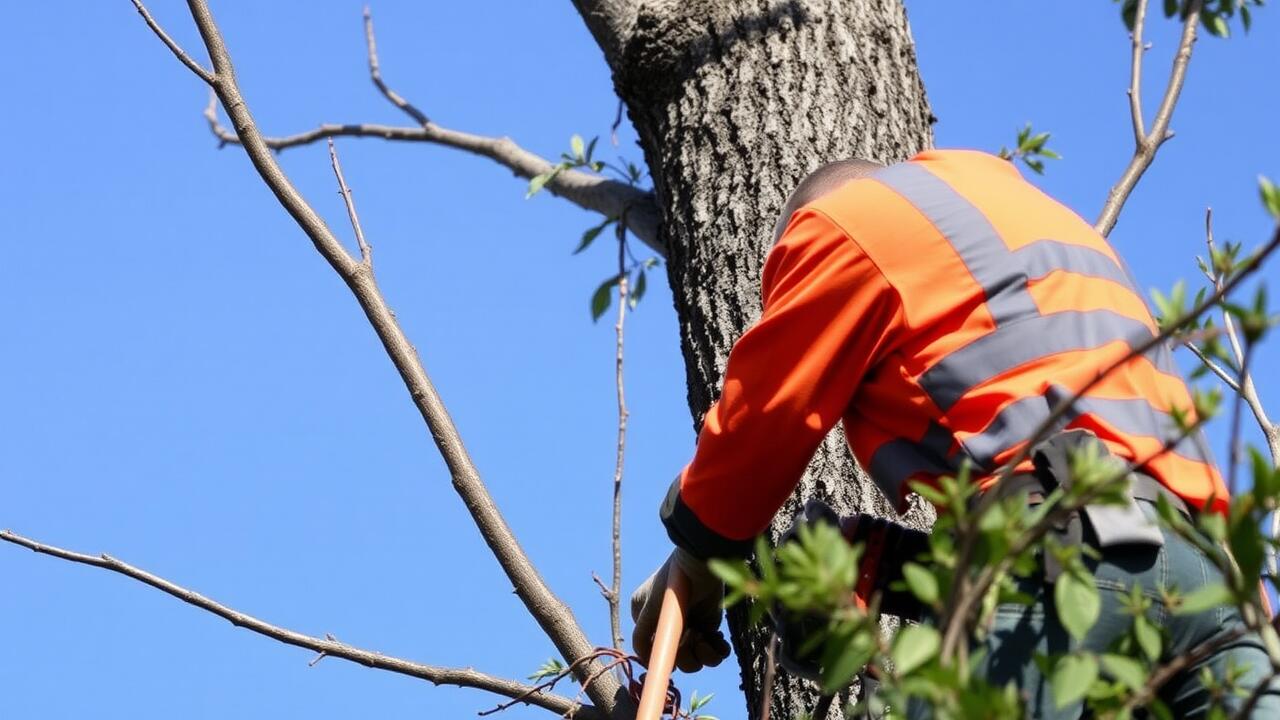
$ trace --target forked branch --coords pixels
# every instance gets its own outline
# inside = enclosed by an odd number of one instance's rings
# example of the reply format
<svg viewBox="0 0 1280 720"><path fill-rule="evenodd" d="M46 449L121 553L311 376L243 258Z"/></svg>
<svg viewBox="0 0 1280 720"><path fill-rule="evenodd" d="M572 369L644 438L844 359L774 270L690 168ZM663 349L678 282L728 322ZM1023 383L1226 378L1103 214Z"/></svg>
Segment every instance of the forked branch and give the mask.
<svg viewBox="0 0 1280 720"><path fill-rule="evenodd" d="M239 140L259 175L321 254L352 291L409 392L449 470L453 484L481 534L525 606L563 657L572 662L595 651L567 606L547 586L519 544L486 488L425 368L378 287L371 264L353 258L325 222L293 186L260 133L236 82L233 64L222 35L204 0L188 0L188 6L214 66L213 89L230 119ZM629 702L614 676L605 675L592 684L586 682L600 670L599 663L591 660L576 667L576 675L595 705L604 713L613 717Z"/></svg>
<svg viewBox="0 0 1280 720"><path fill-rule="evenodd" d="M327 123L310 130L286 136L262 138L267 147L279 151L337 137L356 137L435 144L456 149L493 160L523 178L528 179L551 172L553 165L550 161L518 145L509 138L485 136L446 128L430 120L427 115L387 85L382 76L371 15L367 7L363 14L371 82L385 98L414 121L415 126L400 126L370 123L350 124ZM597 212L611 218L624 217L627 228L639 239L658 253L665 256L665 249L659 237L659 213L652 193L596 174L573 169L558 171L543 188L585 209ZM239 144L238 135L220 124L212 97L204 113L212 131L222 144Z"/></svg>
<svg viewBox="0 0 1280 720"><path fill-rule="evenodd" d="M328 637L323 639L307 635L274 625L224 605L193 591L107 555L93 556L48 545L3 529L0 539L52 557L112 571L149 585L169 595L224 619L237 626L283 643L311 650L323 656L338 658L370 667L429 681L437 685L452 685L479 689L532 704L560 714L573 714L576 718L604 718L596 708L579 705L566 697L541 691L532 686L466 668L451 668L423 664L351 646Z"/></svg>
<svg viewBox="0 0 1280 720"><path fill-rule="evenodd" d="M1173 112L1181 92L1197 34L1197 26L1203 4L1201 0L1191 0L1186 10L1178 47L1175 53L1168 83L1150 129L1145 128L1141 105L1142 57L1147 48L1143 41L1142 36L1146 14L1147 0L1138 0L1136 9L1132 34L1132 60L1130 82L1128 91L1130 111L1135 137L1135 148L1129 163L1119 179L1110 190L1094 229L1105 236L1112 230L1126 201L1136 185L1153 161L1160 146L1174 134L1168 129Z"/></svg>

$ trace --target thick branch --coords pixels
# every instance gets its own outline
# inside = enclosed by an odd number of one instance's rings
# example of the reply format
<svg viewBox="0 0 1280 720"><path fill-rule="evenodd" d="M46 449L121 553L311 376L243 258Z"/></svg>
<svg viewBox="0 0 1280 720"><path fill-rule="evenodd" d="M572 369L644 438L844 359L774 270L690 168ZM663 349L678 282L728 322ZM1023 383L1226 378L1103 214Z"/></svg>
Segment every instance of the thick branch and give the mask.
<svg viewBox="0 0 1280 720"><path fill-rule="evenodd" d="M255 169L295 221L352 291L398 371L448 467L454 487L524 605L563 656L571 662L595 651L567 606L552 593L527 557L489 494L421 360L403 332L376 283L371 267L352 258L322 219L292 185L259 132L237 84L232 61L219 30L204 0L188 0L189 8L211 58L215 74L214 89ZM614 677L608 676L585 688L595 705L611 716L628 700ZM582 663L576 675L583 683L599 668L599 662Z"/></svg>
<svg viewBox="0 0 1280 720"><path fill-rule="evenodd" d="M604 718L595 708L580 706L568 698L543 692L525 695L535 688L525 684L497 677L468 668L450 668L423 664L354 647L335 640L318 638L276 626L221 604L200 594L107 555L93 556L53 547L3 529L0 539L52 557L109 570L142 582L189 604L223 618L235 625L283 643L311 650L325 656L339 658L367 666L429 681L437 685L445 684L480 689L511 698L524 696L528 703L562 714L571 713L580 718Z"/></svg>
<svg viewBox="0 0 1280 720"><path fill-rule="evenodd" d="M1193 0L1188 7L1179 44L1173 60L1169 81L1149 133L1142 126L1140 102L1141 58L1144 49L1141 43L1142 24L1145 17L1145 0L1140 0L1133 33L1133 65L1129 90L1131 114L1135 125L1135 148L1132 158L1120 178L1111 189L1095 226L1096 230L1105 236L1112 230L1124 205L1132 191L1153 160L1160 146L1173 135L1168 128L1183 85L1195 40L1202 4L1202 0Z"/></svg>
<svg viewBox="0 0 1280 720"><path fill-rule="evenodd" d="M573 0L573 4L583 18L585 24L603 53L610 67L616 67L633 30L637 9L637 0Z"/></svg>
<svg viewBox="0 0 1280 720"><path fill-rule="evenodd" d="M449 147L491 159L526 180L547 173L554 167L550 161L521 147L509 138L485 136L445 128L433 122L421 111L388 86L382 77L371 16L366 8L364 17L370 79L385 98L417 123L416 127L375 124L322 124L314 129L287 136L263 138L267 146L278 151L340 136L429 143ZM652 193L596 174L571 169L560 171L543 188L581 207L612 218L625 217L626 226L637 238L665 257L665 249L659 237L659 212ZM204 113L212 132L224 144L238 144L237 134L219 125L215 104L211 102Z"/></svg>

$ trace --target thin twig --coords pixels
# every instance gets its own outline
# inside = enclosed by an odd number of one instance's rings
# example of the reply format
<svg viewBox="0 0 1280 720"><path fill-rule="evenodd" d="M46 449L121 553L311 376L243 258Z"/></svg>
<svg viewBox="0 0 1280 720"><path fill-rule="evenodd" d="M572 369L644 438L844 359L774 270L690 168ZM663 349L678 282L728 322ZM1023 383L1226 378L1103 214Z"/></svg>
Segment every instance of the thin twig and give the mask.
<svg viewBox="0 0 1280 720"><path fill-rule="evenodd" d="M338 641L328 634L322 639L279 627L224 605L191 590L105 554L98 556L79 553L42 543L3 529L0 539L49 556L118 573L148 585L182 601L229 621L234 625L283 643L315 651L320 655L308 664L313 665L322 657L334 657L367 666L429 681L437 685L445 684L480 689L508 697L520 697L526 702L559 713L570 711L576 704L566 697L544 693L530 694L531 686L469 669L432 666L354 647ZM582 717L604 718L596 708L581 708Z"/></svg>
<svg viewBox="0 0 1280 720"><path fill-rule="evenodd" d="M179 60L206 83L212 86L215 81L215 76L194 59L173 40L154 19L140 0L132 0L136 10L142 17L148 26Z"/></svg>
<svg viewBox="0 0 1280 720"><path fill-rule="evenodd" d="M1237 391L1250 408L1267 441L1273 465L1280 468L1280 425L1272 424L1257 392L1252 373L1243 368L1245 352L1232 316L1224 307L1222 311L1223 326L1238 367L1242 367ZM1213 259L1216 253L1212 227L1212 208L1206 210L1206 242L1208 250L1211 279L1215 287L1221 287L1223 279L1214 266ZM1276 525L1271 535L1275 536L1280 529L1280 525ZM1275 522L1280 522L1279 516Z"/></svg>
<svg viewBox="0 0 1280 720"><path fill-rule="evenodd" d="M379 288L372 269L351 257L327 224L295 188L264 141L237 84L233 64L223 38L205 0L188 0L189 9L211 58L215 75L214 89L256 171L320 253L350 288L402 379L447 466L454 487L523 604L561 654L570 661L591 655L594 649L569 608L551 591L519 544L486 487L431 379ZM616 682L607 678L586 688L594 704L606 715L625 710L628 700ZM577 668L580 681L593 674L599 664L593 661Z"/></svg>
<svg viewBox="0 0 1280 720"><path fill-rule="evenodd" d="M372 268L371 248L365 238L356 210L352 194L346 183L342 171L333 139L328 139L328 146L331 164L339 186L339 193L343 198L361 255L363 265L368 268Z"/></svg>
<svg viewBox="0 0 1280 720"><path fill-rule="evenodd" d="M1141 76L1143 55L1149 47L1143 44L1142 36L1144 28L1148 0L1138 0L1135 10L1134 25L1131 35L1132 47L1131 74L1130 85L1128 93L1135 145L1140 147L1145 141L1145 127L1141 99Z"/></svg>
<svg viewBox="0 0 1280 720"><path fill-rule="evenodd" d="M517 704L525 702L526 698L551 689L562 680L572 674L583 664L607 657L614 659L602 667L601 671L621 666L629 681L633 678L631 663L638 662L638 658L612 648L596 648L591 654L580 658L559 672L530 689L525 696L519 696L477 714L482 717L503 711ZM600 671L585 680L588 685L602 675ZM579 705L576 695L572 702L579 707L590 707Z"/></svg>
<svg viewBox="0 0 1280 720"><path fill-rule="evenodd" d="M1139 0L1139 15L1135 16L1133 63L1129 93L1131 114L1135 127L1135 149L1130 161L1120 178L1110 190L1094 229L1105 236L1112 230L1127 199L1142 176L1151 164L1160 146L1172 136L1168 126L1182 89L1196 36L1203 0L1190 0L1184 20L1179 44L1172 63L1169 81L1149 132L1141 127L1140 90L1142 48L1141 43L1142 23L1145 18L1145 0Z"/></svg>
<svg viewBox="0 0 1280 720"><path fill-rule="evenodd" d="M616 337L615 378L618 414L618 426L615 470L613 482L611 539L612 543L612 584L608 597L612 637L615 647L622 649L625 641L621 630L620 605L622 563L621 542L621 498L625 453L627 425L629 414L625 403L624 380L624 325L629 297L628 280L626 262L626 228L624 222L617 222L618 251L618 310L615 328Z"/></svg>
<svg viewBox="0 0 1280 720"><path fill-rule="evenodd" d="M1203 352L1194 342L1186 341L1181 344L1191 352L1231 390L1238 393L1240 389L1238 382L1228 371Z"/></svg>
<svg viewBox="0 0 1280 720"><path fill-rule="evenodd" d="M1244 636L1248 632L1248 628L1238 627L1207 641L1185 653L1178 654L1169 661L1152 672L1144 686L1130 697L1124 707L1131 712L1144 706L1151 701L1165 684L1188 668L1193 666Z"/></svg>
<svg viewBox="0 0 1280 720"><path fill-rule="evenodd" d="M426 127L431 123L427 116L393 90L388 87L382 79L376 47L376 41L370 8L366 5L363 12L369 69L372 82L387 99L408 115L420 125Z"/></svg>
<svg viewBox="0 0 1280 720"><path fill-rule="evenodd" d="M311 130L280 137L262 137L263 141L271 150L280 151L338 137L377 138L392 141L420 142L448 147L493 160L525 180L550 172L554 166L550 161L517 145L511 138L484 136L441 127L387 85L382 78L371 17L365 8L365 31L371 80L382 95L416 122L418 126L399 126L371 123L348 124L324 123ZM611 217L625 216L625 224L634 235L661 256L665 257L666 251L659 235L660 214L653 193L607 177L574 169L564 169L547 182L544 189L581 207ZM221 145L240 144L236 133L219 122L213 103L203 112L211 131Z"/></svg>
<svg viewBox="0 0 1280 720"><path fill-rule="evenodd" d="M1271 683L1280 675L1274 670L1269 673L1257 683L1245 702L1233 717L1233 720L1250 720L1254 717L1253 712L1263 695L1274 690Z"/></svg>
<svg viewBox="0 0 1280 720"><path fill-rule="evenodd" d="M777 632L772 632L766 651L766 662L761 694L761 706L759 712L759 720L769 720L771 711L773 686L775 682L777 662L776 657L778 642ZM814 720L824 720L815 715Z"/></svg>
<svg viewBox="0 0 1280 720"><path fill-rule="evenodd" d="M1280 425L1271 422L1262 403L1251 373L1245 365L1245 353L1230 312L1223 306L1222 311L1223 327L1237 364L1241 369L1238 382L1228 384L1249 407L1262 431L1267 443L1273 466L1280 467ZM1208 252L1207 275L1215 288L1222 288L1223 278L1216 266L1215 258L1217 251L1214 239L1212 223L1212 208L1207 208L1205 220L1206 242ZM1268 568L1272 576L1280 575L1280 560L1276 549L1270 548L1267 554ZM1272 511L1269 536L1273 539L1280 538L1280 511ZM1193 343L1188 343L1192 350L1209 368L1222 377L1216 366L1195 347Z"/></svg>
<svg viewBox="0 0 1280 720"><path fill-rule="evenodd" d="M1231 497L1236 497L1238 467L1243 458L1243 440L1240 433L1241 412L1244 399L1243 393L1236 393L1232 408L1229 455L1228 460L1228 492ZM1241 365L1241 377L1248 377L1253 348L1249 347L1244 354Z"/></svg>

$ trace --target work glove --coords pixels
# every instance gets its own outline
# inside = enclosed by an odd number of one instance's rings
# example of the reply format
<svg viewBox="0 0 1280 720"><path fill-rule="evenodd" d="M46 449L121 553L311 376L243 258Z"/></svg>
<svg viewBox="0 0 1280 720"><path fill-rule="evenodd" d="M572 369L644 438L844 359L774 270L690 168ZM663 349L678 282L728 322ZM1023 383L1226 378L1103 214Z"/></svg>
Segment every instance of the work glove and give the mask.
<svg viewBox="0 0 1280 720"><path fill-rule="evenodd" d="M692 673L706 667L715 667L729 655L730 647L720 630L723 613L721 606L724 594L724 584L712 573L704 562L682 548L676 548L664 564L635 590L631 598L631 614L635 624L632 640L633 650L643 663L648 664L667 581L668 571L673 563L680 568L688 579L688 594L685 617L685 627L677 652L676 667L683 672Z"/></svg>

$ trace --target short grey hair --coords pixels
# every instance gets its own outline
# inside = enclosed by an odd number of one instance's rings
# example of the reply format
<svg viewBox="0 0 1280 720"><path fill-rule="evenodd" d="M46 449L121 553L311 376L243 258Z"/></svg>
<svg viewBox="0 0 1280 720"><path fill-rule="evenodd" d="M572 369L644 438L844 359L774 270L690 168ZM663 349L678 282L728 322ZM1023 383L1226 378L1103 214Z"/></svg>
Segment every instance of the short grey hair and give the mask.
<svg viewBox="0 0 1280 720"><path fill-rule="evenodd" d="M803 178L787 199L775 225L773 244L777 243L786 227L792 214L802 207L827 194L849 181L867 176L885 166L873 161L857 158L853 158L833 162L822 165Z"/></svg>

